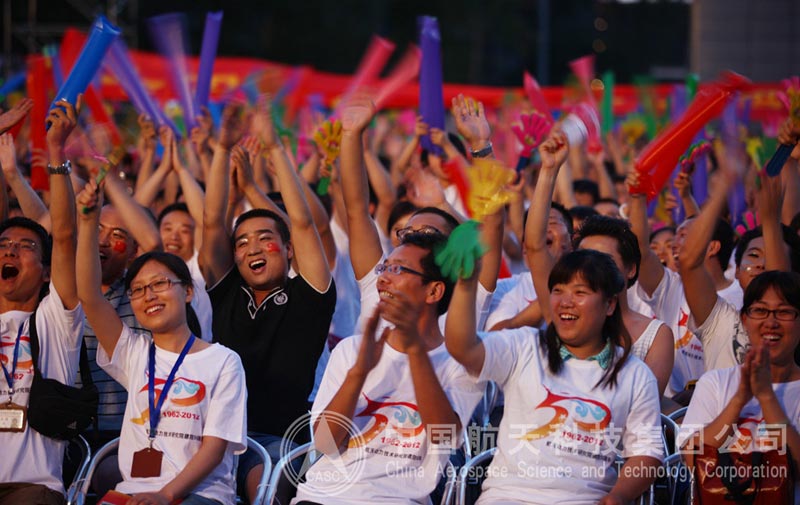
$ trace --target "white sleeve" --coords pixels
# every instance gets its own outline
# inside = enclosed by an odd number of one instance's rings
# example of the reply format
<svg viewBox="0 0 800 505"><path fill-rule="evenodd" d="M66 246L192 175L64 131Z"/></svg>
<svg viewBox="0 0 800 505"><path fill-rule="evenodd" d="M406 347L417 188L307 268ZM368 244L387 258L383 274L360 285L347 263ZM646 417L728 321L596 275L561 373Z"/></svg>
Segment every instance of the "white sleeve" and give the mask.
<svg viewBox="0 0 800 505"><path fill-rule="evenodd" d="M355 328L355 332L359 333L363 332L365 323L374 312L380 300L377 290L377 281L378 277L373 268L363 277L357 280L360 293L361 310ZM385 258L382 257L379 263L383 262Z"/></svg>
<svg viewBox="0 0 800 505"><path fill-rule="evenodd" d="M478 284L476 299L477 329L483 331L490 309L493 296L493 292L490 292L479 283Z"/></svg>
<svg viewBox="0 0 800 505"><path fill-rule="evenodd" d="M449 400L454 411L457 415L463 428L468 425L470 418L478 403L481 399L485 391L483 384L478 382L476 378L470 376L464 367L451 358L452 362L449 372L442 385L445 393Z"/></svg>
<svg viewBox="0 0 800 505"><path fill-rule="evenodd" d="M40 345L39 365L45 377L55 379L67 385L73 385L78 372L79 354L84 322L84 313L80 304L70 310L65 309L63 303L51 281L49 294L42 300L36 311L36 327Z"/></svg>
<svg viewBox="0 0 800 505"><path fill-rule="evenodd" d="M666 305L679 299L682 292L682 285L679 275L663 266L664 272L661 280L651 296L648 296L642 287L637 282L637 294L645 304L649 306L653 312L656 318L666 321L672 320L665 313L667 309Z"/></svg>
<svg viewBox="0 0 800 505"><path fill-rule="evenodd" d="M722 412L724 405L720 404L722 390L720 384L718 371L712 371L702 375L696 384L693 394L676 439L676 447L682 447L695 433L700 432ZM738 387L739 377L739 368L733 378L735 381L734 388Z"/></svg>
<svg viewBox="0 0 800 505"><path fill-rule="evenodd" d="M228 441L235 454L242 454L247 448L246 434L247 430L246 408L247 398L247 391L245 383L245 373L239 356L231 351L226 351L228 355L216 381L211 391L206 422L203 431L203 436L212 436Z"/></svg>
<svg viewBox="0 0 800 505"><path fill-rule="evenodd" d="M631 409L626 418L622 453L623 459L635 456L647 456L655 458L663 462L664 458L664 448L661 435L660 404L657 382L650 369L645 366L639 368L631 386L634 388Z"/></svg>
<svg viewBox="0 0 800 505"><path fill-rule="evenodd" d="M148 353L148 346L150 338L142 334L137 334L133 330L123 323L121 333L114 350L113 356L109 357L102 345L98 346L96 357L97 364L108 374L128 391L130 386L129 382L130 376L128 367L133 358L141 353Z"/></svg>
<svg viewBox="0 0 800 505"><path fill-rule="evenodd" d="M478 382L493 381L503 388L518 368L517 365L526 363L531 358L538 359L531 354L538 344L538 331L532 328L526 327L510 330L505 330L479 334L485 349L485 357L483 367L478 378Z"/></svg>
<svg viewBox="0 0 800 505"><path fill-rule="evenodd" d="M723 355L728 358L727 363L732 364L737 363L733 350L733 342L736 333L735 326L739 319L739 313L734 306L717 294L717 299L711 312L702 325L697 326L691 314L688 321L688 329L694 333L702 343L704 355L712 357L718 362Z"/></svg>
<svg viewBox="0 0 800 505"><path fill-rule="evenodd" d="M345 339L338 344L332 352L321 381L312 408L312 417L311 421L312 425L316 421L316 417L325 409L343 384L348 370L353 365L356 355L352 351L354 348L359 350L362 335L356 335Z"/></svg>

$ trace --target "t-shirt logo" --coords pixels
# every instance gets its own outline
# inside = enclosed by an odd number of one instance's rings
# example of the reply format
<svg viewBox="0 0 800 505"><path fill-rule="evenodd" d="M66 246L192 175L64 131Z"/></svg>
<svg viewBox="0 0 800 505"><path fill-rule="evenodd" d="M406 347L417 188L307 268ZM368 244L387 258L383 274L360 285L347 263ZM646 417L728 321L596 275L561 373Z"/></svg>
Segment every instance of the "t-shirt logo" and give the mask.
<svg viewBox="0 0 800 505"><path fill-rule="evenodd" d="M204 398L206 394L206 386L201 381L195 381L181 377L176 377L169 391L167 400L164 403L162 410L161 417L170 417L168 407L188 407L199 404ZM144 424L149 422L149 408L145 408L139 416L130 420L136 424ZM155 388L155 402L157 403L162 392L165 379L157 377L154 382ZM137 393L147 396L148 392L148 387L146 383Z"/></svg>
<svg viewBox="0 0 800 505"><path fill-rule="evenodd" d="M23 335L20 340L16 370L17 374L32 370L33 366L30 338L29 336ZM13 356L16 338L16 335L10 335L0 337L0 361L10 373L13 364Z"/></svg>
<svg viewBox="0 0 800 505"><path fill-rule="evenodd" d="M519 438L526 440L536 440L545 438L560 430L569 418L579 430L589 432L597 432L602 431L611 423L611 410L604 404L595 400L574 396L565 396L553 393L546 387L547 397L534 409L534 419L544 419L545 421ZM548 411L552 412L551 416Z"/></svg>
<svg viewBox="0 0 800 505"><path fill-rule="evenodd" d="M357 437L351 438L348 444L348 448L358 448L366 445L387 429L401 438L416 438L424 429L417 405L407 402L382 402L372 400L365 395L368 405L354 417L371 417L373 422L371 426Z"/></svg>
<svg viewBox="0 0 800 505"><path fill-rule="evenodd" d="M288 295L284 292L282 292L277 294L274 298L274 303L277 305L282 305L286 304L288 300Z"/></svg>

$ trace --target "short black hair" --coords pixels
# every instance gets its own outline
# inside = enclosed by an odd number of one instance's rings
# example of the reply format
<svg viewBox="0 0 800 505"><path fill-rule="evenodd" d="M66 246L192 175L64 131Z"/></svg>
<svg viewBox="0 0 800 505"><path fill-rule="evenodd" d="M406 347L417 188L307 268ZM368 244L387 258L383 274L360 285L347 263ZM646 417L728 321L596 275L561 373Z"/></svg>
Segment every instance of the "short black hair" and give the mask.
<svg viewBox="0 0 800 505"><path fill-rule="evenodd" d="M452 215L447 212L435 207L423 207L414 212L411 216L422 214L434 214L439 216L443 218L446 222L449 228L450 229L444 230L439 230L447 236L456 228L459 224L458 220Z"/></svg>
<svg viewBox="0 0 800 505"><path fill-rule="evenodd" d="M183 212L187 214L192 217L185 202L177 202L172 204L168 205L162 209L158 216L157 220L157 224L159 228L164 218L169 214L173 212Z"/></svg>
<svg viewBox="0 0 800 505"><path fill-rule="evenodd" d="M52 249L52 239L44 227L32 219L25 217L18 216L7 219L0 224L0 235L10 228L23 228L31 231L36 234L39 240L41 251L42 264L49 267L51 265Z"/></svg>
<svg viewBox="0 0 800 505"><path fill-rule="evenodd" d="M597 183L591 180L587 179L578 179L573 181L573 193L583 193L590 194L592 198L592 206L598 201L599 197L599 187Z"/></svg>
<svg viewBox="0 0 800 505"><path fill-rule="evenodd" d="M596 215L586 219L581 227L576 233L573 242L573 248L577 250L581 240L591 236L605 236L617 240L617 251L626 267L635 267L636 275L632 278L627 280L627 287L631 288L638 278L641 261L641 253L636 235L632 231L630 223L621 219L600 215Z"/></svg>
<svg viewBox="0 0 800 505"><path fill-rule="evenodd" d="M568 233L571 237L575 231L573 225L572 221L572 217L566 207L561 204L557 202L553 201L551 204L551 208L559 212L561 215L564 221L568 231Z"/></svg>
<svg viewBox="0 0 800 505"><path fill-rule="evenodd" d="M404 216L413 214L420 209L419 208L407 200L398 200L393 206L388 216L387 223L386 233L390 238L392 227Z"/></svg>
<svg viewBox="0 0 800 505"><path fill-rule="evenodd" d="M247 220L255 218L268 218L273 220L276 224L277 230L283 242L285 243L290 241L290 231L288 225L280 215L273 211L266 209L256 208L258 209L252 209L242 214L237 218L231 234L231 243L235 241L236 232L241 225Z"/></svg>
<svg viewBox="0 0 800 505"><path fill-rule="evenodd" d="M649 243L652 243L655 238L660 234L662 233L669 232L673 233L673 236L676 232L676 228L672 226L664 226L662 227L657 229L651 232L649 238Z"/></svg>
<svg viewBox="0 0 800 505"><path fill-rule="evenodd" d="M730 223L723 219L718 219L711 239L713 241L718 241L720 245L719 251L716 256L722 270L725 271L728 267L733 250L735 246L735 233Z"/></svg>
<svg viewBox="0 0 800 505"><path fill-rule="evenodd" d="M572 219L572 220L577 219L582 223L590 217L599 215L598 211L592 207L586 206L582 206L578 205L578 206L571 207L568 211Z"/></svg>

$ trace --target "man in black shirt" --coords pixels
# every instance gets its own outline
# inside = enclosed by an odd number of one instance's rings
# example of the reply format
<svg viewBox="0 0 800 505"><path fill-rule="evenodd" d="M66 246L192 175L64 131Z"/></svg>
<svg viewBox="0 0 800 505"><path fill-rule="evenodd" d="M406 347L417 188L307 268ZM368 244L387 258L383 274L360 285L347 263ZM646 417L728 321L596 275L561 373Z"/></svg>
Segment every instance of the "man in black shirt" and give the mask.
<svg viewBox="0 0 800 505"><path fill-rule="evenodd" d="M229 108L225 111L219 140L215 148L207 188L202 247L200 252L201 266L213 308L213 339L238 352L245 368L248 390L248 428L251 436L265 445L273 460L278 458L281 438L292 423L308 412L307 399L313 386L315 368L327 336L336 298L329 267L296 171L289 160L271 122L269 104L262 100L253 119L252 130L268 154L276 172L286 210L286 215L252 183L252 166L247 152L240 146L234 147L238 121L236 111ZM230 237L226 229L229 178L228 171L229 154L240 188L255 208L239 216ZM246 485L248 497L252 501L264 467L247 453L239 460L239 480ZM293 259L297 276L289 279L289 267Z"/></svg>

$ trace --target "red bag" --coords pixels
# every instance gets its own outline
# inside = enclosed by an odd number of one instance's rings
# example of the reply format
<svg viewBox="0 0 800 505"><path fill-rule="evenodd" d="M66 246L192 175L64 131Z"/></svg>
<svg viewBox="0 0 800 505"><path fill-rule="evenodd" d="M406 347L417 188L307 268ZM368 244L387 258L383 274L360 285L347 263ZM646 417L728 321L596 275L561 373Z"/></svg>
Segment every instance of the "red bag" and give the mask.
<svg viewBox="0 0 800 505"><path fill-rule="evenodd" d="M742 453L726 451L721 452L716 448L704 444L702 454L695 456L694 475L697 492L696 503L700 505L763 505L794 504L794 470L791 456L788 449L782 454L777 450L762 452Z"/></svg>

